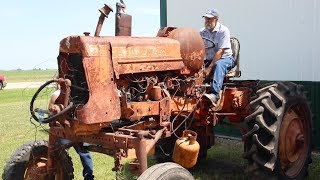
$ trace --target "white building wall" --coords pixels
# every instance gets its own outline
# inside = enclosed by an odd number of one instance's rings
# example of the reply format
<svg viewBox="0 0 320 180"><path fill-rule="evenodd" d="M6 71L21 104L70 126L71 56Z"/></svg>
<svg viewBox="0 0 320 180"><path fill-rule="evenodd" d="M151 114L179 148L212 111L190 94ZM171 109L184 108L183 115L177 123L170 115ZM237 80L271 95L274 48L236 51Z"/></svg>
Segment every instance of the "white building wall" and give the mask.
<svg viewBox="0 0 320 180"><path fill-rule="evenodd" d="M230 28L231 34L239 39L241 46L241 53L240 67L242 71L242 79L281 80L304 81L320 81L320 44L320 11L320 0L234 0L178 0L167 0L167 26L188 27L192 27L200 30L203 25L203 20L202 16L208 9L215 8L219 10L220 14L220 22Z"/></svg>

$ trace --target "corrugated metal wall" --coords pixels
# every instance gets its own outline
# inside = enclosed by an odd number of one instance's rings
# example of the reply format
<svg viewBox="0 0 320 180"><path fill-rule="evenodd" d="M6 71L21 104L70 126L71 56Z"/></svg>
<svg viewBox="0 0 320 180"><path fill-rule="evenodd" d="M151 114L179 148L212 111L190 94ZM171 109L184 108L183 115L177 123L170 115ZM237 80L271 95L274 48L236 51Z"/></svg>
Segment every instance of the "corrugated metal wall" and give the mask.
<svg viewBox="0 0 320 180"><path fill-rule="evenodd" d="M199 30L203 25L202 14L212 7L219 9L221 22L230 28L231 34L239 39L241 44L241 61L242 79L258 79L271 80L294 81L302 83L308 91L308 96L312 105L312 110L316 117L315 118L314 126L316 130L315 135L314 142L317 148L320 149L320 58L319 44L320 40L320 0L271 0L267 1L245 0L226 0L222 1L214 0L195 0L174 1L160 0L161 22L161 26L192 27ZM216 131L228 135L232 135L239 136L240 134L236 129L220 127L216 127Z"/></svg>
<svg viewBox="0 0 320 180"><path fill-rule="evenodd" d="M306 91L307 89L307 96L311 103L312 112L314 115L314 120L313 124L315 132L313 141L316 147L316 148L320 150L320 82L295 82L304 85Z"/></svg>
<svg viewBox="0 0 320 180"><path fill-rule="evenodd" d="M280 80L283 81L316 81L320 82L320 53L319 49L320 35L320 0L270 0L266 1L248 0L197 0L171 1L167 0L167 25L177 27L191 27L200 30L204 25L204 21L202 17L207 10L213 8L218 9L220 14L219 21L230 29L231 35L237 37L241 44L241 63L242 79Z"/></svg>

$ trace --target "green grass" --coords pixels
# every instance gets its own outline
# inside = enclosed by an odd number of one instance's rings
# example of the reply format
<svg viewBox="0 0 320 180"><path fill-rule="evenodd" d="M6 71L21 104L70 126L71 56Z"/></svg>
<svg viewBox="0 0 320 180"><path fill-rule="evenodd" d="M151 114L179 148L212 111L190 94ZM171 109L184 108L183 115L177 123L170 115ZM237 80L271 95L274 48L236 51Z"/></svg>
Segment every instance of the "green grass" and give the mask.
<svg viewBox="0 0 320 180"><path fill-rule="evenodd" d="M0 168L1 172L5 164L5 163L14 151L24 143L38 139L48 139L48 134L39 127L34 126L30 121L29 104L32 96L36 89L18 89L16 90L6 90L0 92L0 146L1 150L0 161ZM209 150L207 159L200 161L198 165L191 170L195 178L199 180L220 179L248 179L248 176L244 172L246 165L246 160L242 159L242 154L243 146L242 142L227 140L217 139L216 144ZM97 153L93 153L94 169L94 174L97 180L112 180L116 178L115 173L111 170L114 165L114 161L112 157ZM320 154L313 154L313 162L309 168L309 179L319 179L320 173ZM76 180L82 179L82 167L79 157L72 147L69 151L73 161L75 171L74 174ZM125 167L125 171L120 175L121 179L136 179L137 177L128 172L128 161L124 161ZM149 159L149 167L156 162L150 159Z"/></svg>
<svg viewBox="0 0 320 180"><path fill-rule="evenodd" d="M25 102L30 101L32 97L36 91L36 89L29 89L25 88L27 89L20 89L4 90L0 91L0 105L4 105L9 104L16 102Z"/></svg>
<svg viewBox="0 0 320 180"><path fill-rule="evenodd" d="M24 143L38 139L48 139L48 135L41 127L37 127L31 123L30 118L29 106L30 100L36 90L37 89L19 89L15 90L6 90L0 92L0 146L1 150L0 161L0 170L2 174L5 163L14 151ZM93 153L94 168L95 172L96 179L108 180L115 179L115 174L111 170L113 166L113 158L97 153ZM82 179L82 168L80 159L72 147L69 151L71 156L73 160L75 172L75 179ZM44 128L48 128L46 125Z"/></svg>
<svg viewBox="0 0 320 180"><path fill-rule="evenodd" d="M18 82L38 82L47 81L53 78L57 72L57 70L16 70L6 71L0 70L0 74L4 75L6 78L7 83Z"/></svg>
<svg viewBox="0 0 320 180"><path fill-rule="evenodd" d="M0 146L1 150L0 163L0 169L2 170L5 162L10 156L13 152L13 151L24 143L36 139L47 139L47 135L40 131L36 131L35 127L29 122L30 118L29 111L28 112L29 101L16 101L18 102L4 103L0 103L0 115L1 113L0 120Z"/></svg>
<svg viewBox="0 0 320 180"><path fill-rule="evenodd" d="M216 143L208 152L207 158L199 162L199 164L191 171L196 179L199 180L224 179L253 179L251 175L244 172L246 168L247 162L246 160L242 158L243 150L243 142L239 141L217 138ZM320 154L313 153L312 155L313 163L309 167L308 171L310 175L305 179L311 180L320 179ZM258 179L264 179L259 177ZM254 179L258 178L253 178Z"/></svg>

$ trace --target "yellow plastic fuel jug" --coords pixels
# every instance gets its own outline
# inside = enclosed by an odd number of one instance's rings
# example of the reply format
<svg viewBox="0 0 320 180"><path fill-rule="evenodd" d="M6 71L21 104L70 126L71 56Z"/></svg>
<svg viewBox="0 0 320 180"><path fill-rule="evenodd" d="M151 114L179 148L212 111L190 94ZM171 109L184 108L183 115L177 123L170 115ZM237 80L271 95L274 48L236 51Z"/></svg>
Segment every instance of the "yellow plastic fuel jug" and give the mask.
<svg viewBox="0 0 320 180"><path fill-rule="evenodd" d="M197 133L193 131L189 130L185 130L182 137L176 140L176 141L173 153L173 161L179 164L185 168L191 168L196 164L198 155L199 154L200 146L198 142L196 141L197 137Z"/></svg>

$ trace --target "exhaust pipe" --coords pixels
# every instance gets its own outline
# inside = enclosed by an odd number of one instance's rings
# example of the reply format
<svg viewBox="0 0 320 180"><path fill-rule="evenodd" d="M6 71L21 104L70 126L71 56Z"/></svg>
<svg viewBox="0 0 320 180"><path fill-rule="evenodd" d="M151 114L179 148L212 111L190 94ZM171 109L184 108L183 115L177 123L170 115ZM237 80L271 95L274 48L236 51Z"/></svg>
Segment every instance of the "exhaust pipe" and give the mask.
<svg viewBox="0 0 320 180"><path fill-rule="evenodd" d="M109 6L105 4L104 3L104 7L100 9L99 10L101 14L100 15L97 26L95 31L95 35L93 36L99 36L104 22L106 16L108 18L109 13L114 11L113 10L110 6Z"/></svg>

